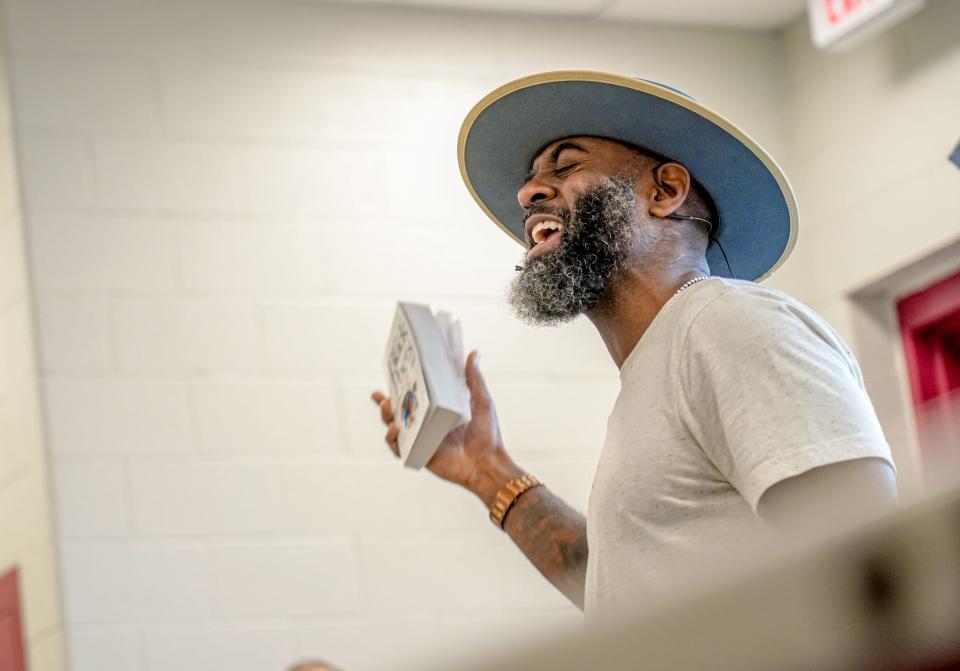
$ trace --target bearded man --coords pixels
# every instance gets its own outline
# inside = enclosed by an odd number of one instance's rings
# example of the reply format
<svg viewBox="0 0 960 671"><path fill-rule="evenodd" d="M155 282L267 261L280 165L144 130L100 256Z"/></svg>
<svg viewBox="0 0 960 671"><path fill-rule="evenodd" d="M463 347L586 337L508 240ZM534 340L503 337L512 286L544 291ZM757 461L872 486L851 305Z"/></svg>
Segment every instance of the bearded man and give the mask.
<svg viewBox="0 0 960 671"><path fill-rule="evenodd" d="M812 310L780 292L757 283L785 261L796 239L797 220L794 194L776 163L740 129L679 91L647 81L600 73L562 72L531 76L505 85L482 100L467 117L460 135L460 168L469 190L490 218L527 248L509 299L520 318L534 324L560 324L583 313L593 322L620 373L621 391L611 414L585 520L509 457L475 352L468 357L466 371L471 397L472 421L451 433L427 466L433 473L472 491L540 572L591 617L632 609L648 597L672 593L681 579L679 568L715 561L772 534L813 529L857 506L886 507L897 499L893 461L852 354L834 330ZM397 430L387 397L375 391L390 446L396 453Z"/></svg>

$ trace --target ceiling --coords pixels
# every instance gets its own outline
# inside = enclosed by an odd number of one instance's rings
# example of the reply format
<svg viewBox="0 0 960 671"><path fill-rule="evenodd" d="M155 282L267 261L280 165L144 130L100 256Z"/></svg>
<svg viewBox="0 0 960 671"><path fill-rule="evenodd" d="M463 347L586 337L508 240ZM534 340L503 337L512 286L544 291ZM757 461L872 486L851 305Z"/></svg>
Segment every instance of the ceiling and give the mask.
<svg viewBox="0 0 960 671"><path fill-rule="evenodd" d="M575 17L685 26L712 26L764 30L779 28L802 14L806 4L805 0L340 0L349 4L379 4L397 6L428 7L437 9Z"/></svg>

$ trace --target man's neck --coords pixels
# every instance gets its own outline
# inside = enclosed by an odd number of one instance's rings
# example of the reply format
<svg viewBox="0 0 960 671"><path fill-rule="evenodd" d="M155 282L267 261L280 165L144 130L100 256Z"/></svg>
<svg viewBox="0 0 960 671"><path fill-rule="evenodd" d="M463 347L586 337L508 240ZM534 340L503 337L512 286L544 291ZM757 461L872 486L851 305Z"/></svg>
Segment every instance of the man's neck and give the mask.
<svg viewBox="0 0 960 671"><path fill-rule="evenodd" d="M684 283L696 277L709 274L705 261L699 264L686 265L682 267L645 269L629 268L618 274L611 282L601 303L586 314L597 329L615 364L620 368L662 308Z"/></svg>

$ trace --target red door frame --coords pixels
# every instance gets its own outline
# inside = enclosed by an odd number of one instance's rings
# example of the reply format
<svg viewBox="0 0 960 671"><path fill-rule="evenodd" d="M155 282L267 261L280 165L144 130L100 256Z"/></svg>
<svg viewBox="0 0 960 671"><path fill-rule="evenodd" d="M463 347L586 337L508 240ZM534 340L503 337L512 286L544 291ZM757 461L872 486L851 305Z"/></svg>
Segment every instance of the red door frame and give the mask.
<svg viewBox="0 0 960 671"><path fill-rule="evenodd" d="M18 572L15 568L0 577L0 670L5 671L26 671L18 582Z"/></svg>
<svg viewBox="0 0 960 671"><path fill-rule="evenodd" d="M956 351L960 345L960 271L922 290L902 299L897 304L906 361L915 407L919 407L934 399L946 396L960 387L960 357Z"/></svg>

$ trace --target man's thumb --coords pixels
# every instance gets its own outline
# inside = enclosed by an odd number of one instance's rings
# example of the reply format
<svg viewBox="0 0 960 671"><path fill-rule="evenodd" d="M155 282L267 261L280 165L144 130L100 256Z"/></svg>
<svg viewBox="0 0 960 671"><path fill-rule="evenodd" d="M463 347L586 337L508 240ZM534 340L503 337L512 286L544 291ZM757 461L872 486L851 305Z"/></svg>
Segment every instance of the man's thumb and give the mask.
<svg viewBox="0 0 960 671"><path fill-rule="evenodd" d="M468 388L470 392L472 405L480 402L489 403L489 396L485 382L479 367L480 353L474 349L468 356L465 367L465 375Z"/></svg>

